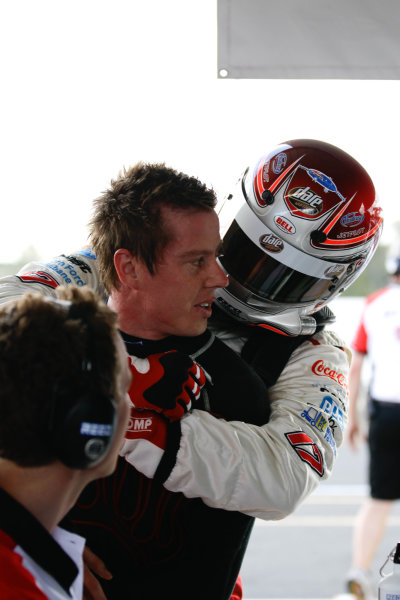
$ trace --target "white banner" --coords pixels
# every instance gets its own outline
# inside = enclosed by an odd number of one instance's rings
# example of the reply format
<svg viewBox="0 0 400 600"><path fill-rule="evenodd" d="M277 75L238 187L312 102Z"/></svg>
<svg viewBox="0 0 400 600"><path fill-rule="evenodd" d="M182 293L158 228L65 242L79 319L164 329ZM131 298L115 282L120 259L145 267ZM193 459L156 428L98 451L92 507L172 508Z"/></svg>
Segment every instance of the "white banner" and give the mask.
<svg viewBox="0 0 400 600"><path fill-rule="evenodd" d="M400 0L218 0L218 76L228 78L306 79L400 79ZM296 91L294 87L292 96L295 101Z"/></svg>

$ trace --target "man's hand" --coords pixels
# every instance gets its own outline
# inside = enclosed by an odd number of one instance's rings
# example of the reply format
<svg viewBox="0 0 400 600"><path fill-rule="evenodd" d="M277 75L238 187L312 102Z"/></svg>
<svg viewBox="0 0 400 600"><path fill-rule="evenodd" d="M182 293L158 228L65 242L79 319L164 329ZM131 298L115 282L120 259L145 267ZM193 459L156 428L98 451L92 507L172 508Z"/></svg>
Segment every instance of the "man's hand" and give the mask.
<svg viewBox="0 0 400 600"><path fill-rule="evenodd" d="M350 414L348 422L346 429L346 437L351 449L356 452L360 443L367 440L367 436L364 432L363 434L358 417L353 417Z"/></svg>
<svg viewBox="0 0 400 600"><path fill-rule="evenodd" d="M106 600L106 597L98 580L94 574L104 579L109 580L112 578L112 574L107 569L103 561L92 552L89 548L85 546L83 554L84 568L84 587L83 596L84 600Z"/></svg>
<svg viewBox="0 0 400 600"><path fill-rule="evenodd" d="M133 356L129 356L130 367L132 374L132 381L129 393L132 402L135 408L152 410L161 413L170 421L176 421L192 408L192 403L198 400L206 380L205 375L201 367L186 354L175 351L171 351L163 353L150 355L146 358L140 358Z"/></svg>

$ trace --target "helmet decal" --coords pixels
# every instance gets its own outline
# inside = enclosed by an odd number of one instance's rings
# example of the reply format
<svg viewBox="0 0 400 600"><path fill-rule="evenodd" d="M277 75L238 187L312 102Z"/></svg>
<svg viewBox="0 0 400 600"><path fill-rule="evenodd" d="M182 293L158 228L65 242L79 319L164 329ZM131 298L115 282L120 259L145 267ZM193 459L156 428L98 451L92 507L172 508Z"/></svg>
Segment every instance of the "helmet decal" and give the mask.
<svg viewBox="0 0 400 600"><path fill-rule="evenodd" d="M270 180L268 173L270 162L264 157L259 162L255 170L254 183L254 189L256 200L260 207L264 207L268 204L263 197L263 192L268 191L273 192L279 183L281 181L286 177L295 166L301 158L300 157L292 164L276 179L269 189L267 184L268 184Z"/></svg>
<svg viewBox="0 0 400 600"><path fill-rule="evenodd" d="M293 222L286 218L286 217L279 215L278 215L274 217L274 221L277 227L286 233L293 235L296 233L296 228Z"/></svg>
<svg viewBox="0 0 400 600"><path fill-rule="evenodd" d="M362 225L356 229L349 229L346 210L351 204L353 198L351 198L327 224L322 231L327 237L319 246L332 247L355 247L362 244L376 234L377 230L381 227L382 221L379 210L379 215L375 216L372 210L372 219L369 215L359 213L359 219L353 219L355 226ZM318 248L318 243L314 241L314 245ZM355 211L351 214L357 214ZM374 225L374 219L376 222Z"/></svg>
<svg viewBox="0 0 400 600"><path fill-rule="evenodd" d="M287 157L286 153L282 152L280 152L274 159L272 163L272 169L275 174L280 174L286 165L287 161Z"/></svg>
<svg viewBox="0 0 400 600"><path fill-rule="evenodd" d="M284 244L282 240L278 237L271 233L267 233L260 236L259 241L260 245L266 250L273 253L277 253L281 252L284 248Z"/></svg>
<svg viewBox="0 0 400 600"><path fill-rule="evenodd" d="M300 167L305 169L312 180L319 184L324 188L324 192L330 191L336 193L343 202L345 199L340 193L337 188L332 179L323 173L315 169L309 169L305 167Z"/></svg>
<svg viewBox="0 0 400 600"><path fill-rule="evenodd" d="M364 215L356 212L346 213L341 219L340 222L343 227L347 228L353 228L357 227L361 224L364 219Z"/></svg>
<svg viewBox="0 0 400 600"><path fill-rule="evenodd" d="M332 179L318 170L309 168L299 165L288 182L286 190L284 194L286 204L292 215L307 219L317 219L323 214L330 211L339 204L347 201L338 190Z"/></svg>

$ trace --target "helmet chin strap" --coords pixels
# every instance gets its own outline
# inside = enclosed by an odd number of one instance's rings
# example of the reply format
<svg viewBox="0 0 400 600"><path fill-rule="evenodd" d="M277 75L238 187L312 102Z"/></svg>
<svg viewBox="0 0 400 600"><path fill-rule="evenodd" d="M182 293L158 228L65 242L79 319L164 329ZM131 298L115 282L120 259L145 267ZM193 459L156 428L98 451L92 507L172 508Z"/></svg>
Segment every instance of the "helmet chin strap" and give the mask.
<svg viewBox="0 0 400 600"><path fill-rule="evenodd" d="M263 319L258 318L254 325L266 328L288 336L310 335L316 332L317 326L317 322L313 316L302 316L293 312L294 313L286 315L265 315ZM283 316L288 318L283 320Z"/></svg>
<svg viewBox="0 0 400 600"><path fill-rule="evenodd" d="M261 326L281 334L289 336L308 335L315 333L318 324L314 315L301 315L298 308L285 309L277 313L269 313L261 307L253 307L248 303L244 303L234 296L226 289L216 289L215 300L216 304L226 313L236 320L244 324Z"/></svg>
<svg viewBox="0 0 400 600"><path fill-rule="evenodd" d="M273 330L278 330L283 334L291 336L306 335L311 335L326 325L334 323L336 319L335 315L328 306L324 306L321 310L311 315L299 315L297 312L298 320L297 330L294 321L295 314L290 314L290 321L289 325L284 325L283 322L282 315L265 315L265 320L253 324Z"/></svg>

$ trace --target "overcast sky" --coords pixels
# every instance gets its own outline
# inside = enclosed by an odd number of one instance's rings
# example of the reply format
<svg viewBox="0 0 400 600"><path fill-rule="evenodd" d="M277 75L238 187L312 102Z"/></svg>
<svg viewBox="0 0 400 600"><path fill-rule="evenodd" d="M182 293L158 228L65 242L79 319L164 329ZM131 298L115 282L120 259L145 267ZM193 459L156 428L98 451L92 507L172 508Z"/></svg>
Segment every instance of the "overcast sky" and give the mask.
<svg viewBox="0 0 400 600"><path fill-rule="evenodd" d="M139 160L160 161L199 177L215 188L221 199L231 188L246 166L284 140L303 137L316 138L338 145L362 163L372 176L385 209L386 222L384 240L391 240L391 222L400 219L400 201L397 181L400 91L400 81L217 80L217 0L5 0L0 2L1 102L0 155L1 211L0 262L17 260L28 245L33 245L42 257L76 249L86 242L86 225L91 213L91 202L123 168Z"/></svg>

